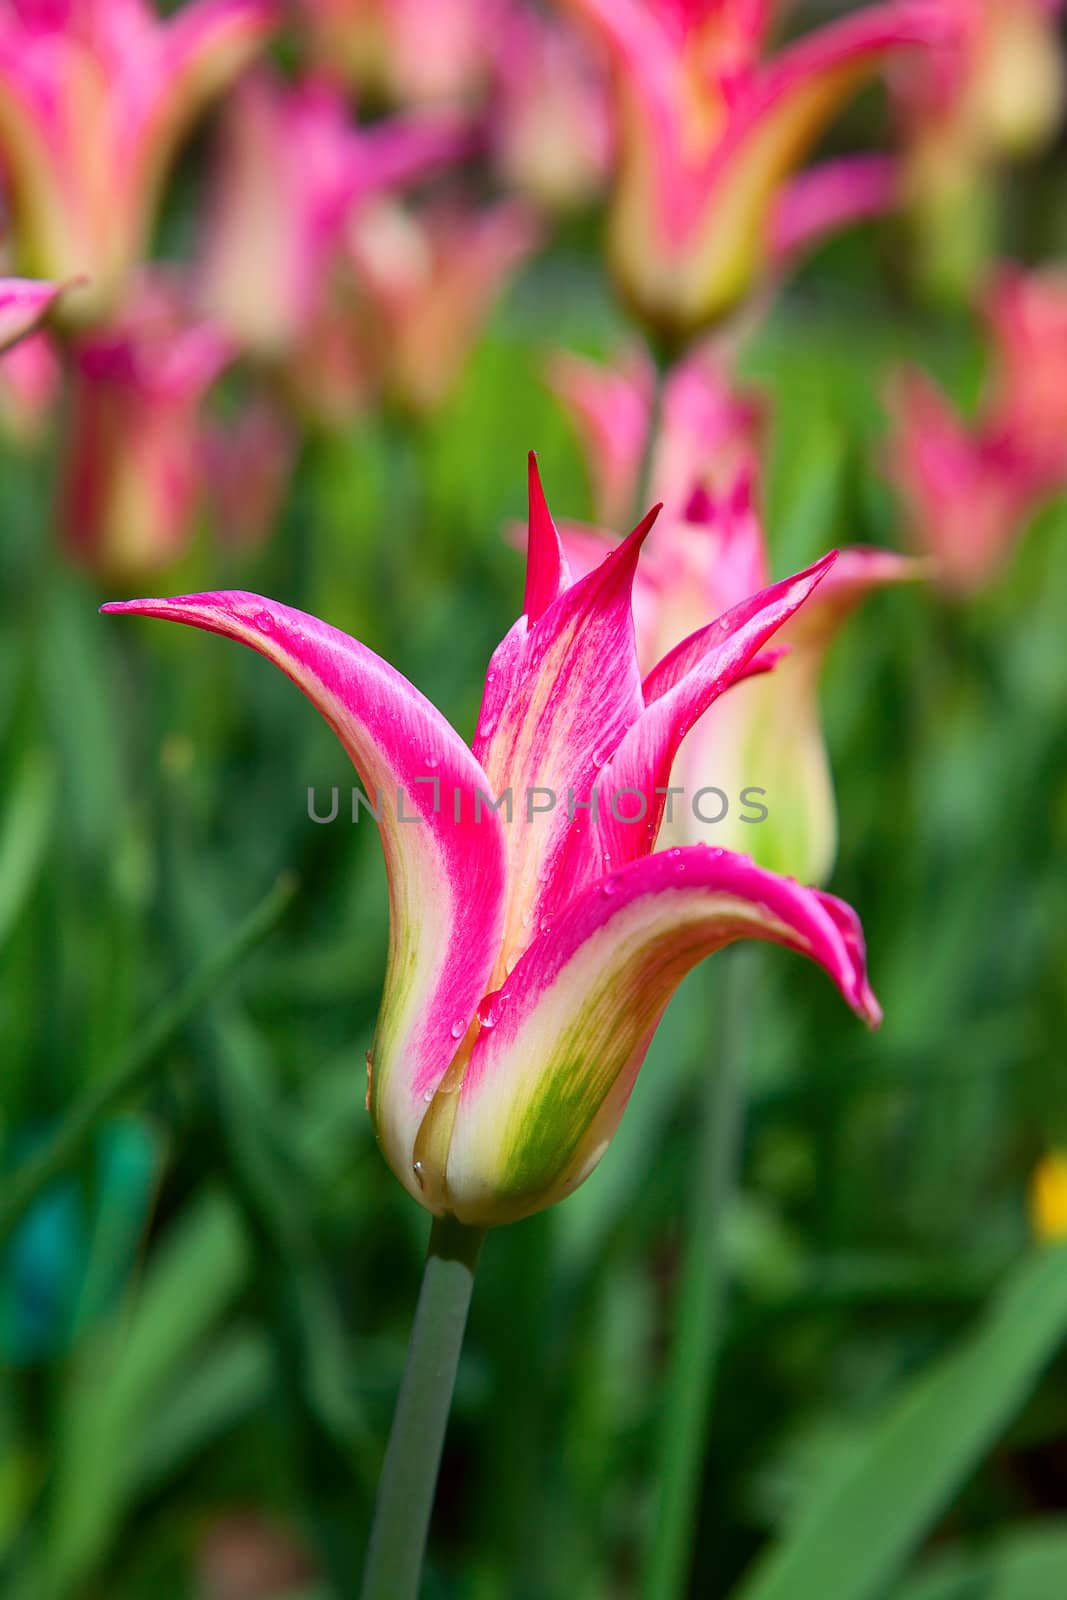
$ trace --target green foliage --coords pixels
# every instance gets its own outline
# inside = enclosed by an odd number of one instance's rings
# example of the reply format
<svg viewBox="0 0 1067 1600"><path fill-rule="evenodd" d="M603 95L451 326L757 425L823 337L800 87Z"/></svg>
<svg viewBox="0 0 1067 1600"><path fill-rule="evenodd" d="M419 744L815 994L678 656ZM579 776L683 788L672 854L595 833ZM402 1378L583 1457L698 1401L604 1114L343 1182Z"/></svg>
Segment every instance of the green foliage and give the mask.
<svg viewBox="0 0 1067 1600"><path fill-rule="evenodd" d="M109 1228L79 1228L78 1280L98 1284L68 1339L32 1357L9 1347L0 1372L0 1589L18 1600L193 1600L206 1536L250 1507L304 1550L312 1578L288 1600L350 1595L399 1373L427 1224L377 1157L363 1109L364 1073L386 948L385 876L368 825L310 823L305 791L353 782L341 752L292 687L254 658L214 640L94 616L104 591L61 568L49 547L43 483L14 464L5 483L0 618L0 1036L4 1039L3 1162L8 1174L100 1086L146 1019L218 950L283 869L299 873L300 893L277 931L175 1028L123 1107L159 1153L153 1203L137 1215L138 1246ZM853 623L832 658L824 703L843 822L836 890L861 909L887 1025L871 1038L803 965L778 951L762 955L748 1038L741 1180L720 1241L728 1282L707 1446L700 1469L692 1594L785 1600L1044 1600L1067 1592L1063 1448L1067 1371L1055 1358L1067 1321L1064 1257L1030 1254L1025 1195L1035 1160L1067 1135L1063 858L1067 840L1067 693L1063 673L1067 517L1062 506L1044 516L1000 584L962 610L919 590L880 597ZM570 1202L487 1241L447 1452L426 1588L429 1600L622 1600L636 1592L651 1527L666 1358L704 1078L716 1068L708 986L697 973L676 998L603 1167ZM608 349L619 324L587 264L562 253L535 267L476 354L454 401L421 429L382 417L308 449L278 534L258 553L197 548L174 587L251 587L324 615L390 657L469 734L486 658L519 607L522 562L500 531L524 513L524 451L537 447L550 500L561 516L589 514L576 447L536 376L549 343ZM885 377L903 354L921 355L965 401L979 364L972 330L890 307L874 265L828 262L832 299L801 283L747 350L744 368L770 392L774 417L767 511L777 573L840 541L895 542L895 512L877 468ZM103 1196L89 1141L70 1153L81 1216L99 1218Z"/></svg>

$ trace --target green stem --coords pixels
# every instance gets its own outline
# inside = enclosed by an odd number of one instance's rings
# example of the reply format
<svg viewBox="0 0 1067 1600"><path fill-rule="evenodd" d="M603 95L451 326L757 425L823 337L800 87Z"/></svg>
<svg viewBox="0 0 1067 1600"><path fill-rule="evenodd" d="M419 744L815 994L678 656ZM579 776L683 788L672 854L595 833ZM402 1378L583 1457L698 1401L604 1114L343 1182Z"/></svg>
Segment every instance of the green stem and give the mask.
<svg viewBox="0 0 1067 1600"><path fill-rule="evenodd" d="M722 1336L727 1275L725 1225L738 1176L744 1112L744 1033L748 1011L750 950L729 951L721 963L719 1001L719 1055L706 1072L677 1302L675 1333L668 1370L657 1476L658 1493L653 1534L644 1572L643 1600L676 1600L686 1592L717 1359Z"/></svg>
<svg viewBox="0 0 1067 1600"><path fill-rule="evenodd" d="M81 1155L101 1118L144 1086L160 1056L238 963L274 929L294 897L297 879L287 872L223 945L209 958L179 992L156 1012L140 1034L120 1055L114 1067L78 1099L46 1143L18 1167L8 1180L0 1214L0 1244L5 1240L38 1195Z"/></svg>
<svg viewBox="0 0 1067 1600"><path fill-rule="evenodd" d="M364 1569L362 1600L416 1600L445 1434L483 1232L450 1220L434 1219L423 1278L409 1344L407 1359L381 1476Z"/></svg>

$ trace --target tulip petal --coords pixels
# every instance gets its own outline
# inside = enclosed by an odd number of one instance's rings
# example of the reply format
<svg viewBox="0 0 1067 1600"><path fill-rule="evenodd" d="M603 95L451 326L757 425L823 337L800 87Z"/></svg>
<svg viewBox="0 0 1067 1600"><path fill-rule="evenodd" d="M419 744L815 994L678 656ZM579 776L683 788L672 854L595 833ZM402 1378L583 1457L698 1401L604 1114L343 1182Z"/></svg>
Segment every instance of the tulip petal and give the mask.
<svg viewBox="0 0 1067 1600"><path fill-rule="evenodd" d="M63 293L63 287L53 283L22 279L0 279L0 352L4 351L30 333L41 323L59 294Z"/></svg>
<svg viewBox="0 0 1067 1600"><path fill-rule="evenodd" d="M487 673L485 693L473 748L498 796L508 790L526 814L508 831L509 899L507 920L496 981L530 941L542 917L552 914L559 896L571 888L559 878L559 862L567 836L576 826L570 814L569 797L586 803L599 769L643 710L630 594L640 549L658 511L658 506L595 570L564 591L533 624L522 616L495 652Z"/></svg>
<svg viewBox="0 0 1067 1600"><path fill-rule="evenodd" d="M766 669L763 647L806 601L837 558L832 551L813 566L750 597L676 647L644 681L645 711L630 729L601 775L601 802L597 818L598 855L587 839L581 854L574 849L567 864L573 879L583 882L648 852L663 819L672 766L685 734L721 694L743 678ZM645 797L642 811L621 799L625 791Z"/></svg>
<svg viewBox="0 0 1067 1600"><path fill-rule="evenodd" d="M748 858L698 845L644 858L583 891L523 956L503 989L487 1006L454 1107L449 1148L444 1204L464 1222L514 1220L555 1202L574 1189L597 1164L620 1119L655 1028L679 981L703 957L740 938L755 938L782 944L819 962L856 1013L874 1027L881 1015L866 976L862 931L853 913L843 903L758 868Z"/></svg>
<svg viewBox="0 0 1067 1600"><path fill-rule="evenodd" d="M324 716L349 754L373 804L379 799L379 824L387 864L391 912L389 961L370 1074L369 1101L380 1140L397 1175L418 1196L412 1165L415 1131L486 989L498 948L504 907L505 862L502 824L492 812L473 822L469 797L489 785L485 773L447 721L404 677L360 643L315 618L256 595L233 591L108 604L103 610L161 617L236 639L277 664ZM456 821L453 797L458 788L464 800Z"/></svg>
<svg viewBox="0 0 1067 1600"><path fill-rule="evenodd" d="M794 178L784 188L775 207L772 224L772 252L780 268L791 265L796 258L845 225L882 216L900 202L902 178L900 165L892 156L864 155L823 162Z"/></svg>
<svg viewBox="0 0 1067 1600"><path fill-rule="evenodd" d="M549 511L541 482L535 455L531 450L528 462L529 505L526 577L524 611L529 625L534 625L548 608L571 583L567 560L559 533Z"/></svg>

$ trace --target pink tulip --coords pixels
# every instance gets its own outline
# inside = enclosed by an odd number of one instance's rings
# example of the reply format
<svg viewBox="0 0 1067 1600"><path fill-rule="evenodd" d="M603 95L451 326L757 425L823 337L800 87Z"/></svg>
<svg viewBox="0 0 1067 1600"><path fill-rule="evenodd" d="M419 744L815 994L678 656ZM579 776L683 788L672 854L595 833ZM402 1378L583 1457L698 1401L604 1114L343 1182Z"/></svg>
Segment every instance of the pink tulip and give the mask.
<svg viewBox="0 0 1067 1600"><path fill-rule="evenodd" d="M641 678L629 602L634 573L653 513L586 578L574 582L533 470L525 610L492 657L472 749L414 686L361 644L317 619L255 595L231 592L119 603L104 608L172 619L233 638L266 656L293 679L336 731L380 816L392 915L389 967L369 1070L368 1103L385 1156L408 1191L432 1212L481 1226L528 1215L566 1196L590 1173L612 1138L655 1027L681 977L702 957L741 937L786 944L820 963L856 1012L873 1025L880 1015L868 983L859 921L843 903L757 868L750 860L701 845L654 852L668 774L684 735L724 690L758 665L765 642L798 610L832 566L833 556L745 601L672 652ZM508 792L517 808L506 824Z"/></svg>
<svg viewBox="0 0 1067 1600"><path fill-rule="evenodd" d="M0 154L8 180L15 244L22 269L57 281L84 275L88 286L64 306L65 315L82 323L100 319L117 305L132 269L145 252L161 186L178 143L207 100L223 89L257 50L275 21L275 0L196 0L165 23L136 0L8 0L0 20Z"/></svg>
<svg viewBox="0 0 1067 1600"><path fill-rule="evenodd" d="M337 314L331 299L341 267L346 231L360 207L373 196L418 179L468 150L470 133L453 118L440 115L398 118L368 127L355 126L342 92L321 78L290 86L262 71L238 87L227 110L222 154L201 274L201 294L209 312L245 350L266 361L298 362L304 349Z"/></svg>
<svg viewBox="0 0 1067 1600"><path fill-rule="evenodd" d="M496 167L506 183L549 211L566 211L587 203L600 191L607 177L612 151L612 133L606 77L597 59L574 32L534 11L516 7L501 29L495 67L495 88L492 111L492 144Z"/></svg>
<svg viewBox="0 0 1067 1600"><path fill-rule="evenodd" d="M915 543L935 558L939 578L949 592L965 594L983 586L1001 569L1037 509L1050 495L1067 487L1067 276L1059 272L1025 273L1015 268L1003 270L986 299L984 309L992 350L991 374L975 421L970 425L956 415L941 391L924 374L909 371L897 379L892 396L894 423L889 466Z"/></svg>
<svg viewBox="0 0 1067 1600"><path fill-rule="evenodd" d="M844 101L866 80L907 47L926 46L944 32L943 16L933 0L903 0L858 11L803 38L766 62L762 59L772 6L751 0L567 0L609 50L614 64L621 153L611 221L610 254L623 292L650 325L671 337L687 337L727 314L756 288L773 264L775 218L794 173ZM843 207L845 215L869 208L868 174L857 168L858 196Z"/></svg>
<svg viewBox="0 0 1067 1600"><path fill-rule="evenodd" d="M179 555L192 534L201 497L203 452L200 411L204 396L231 359L231 348L215 327L193 320L181 294L168 283L146 281L136 287L121 322L75 341L71 354L71 382L60 484L62 532L74 555L96 570L124 583L163 567Z"/></svg>
<svg viewBox="0 0 1067 1600"><path fill-rule="evenodd" d="M364 328L374 349L373 358L388 391L401 404L419 413L438 406L456 381L470 349L509 278L536 247L541 237L540 225L529 207L516 199L494 202L475 212L442 204L418 212L385 202L365 209L350 233L350 259L365 300Z"/></svg>

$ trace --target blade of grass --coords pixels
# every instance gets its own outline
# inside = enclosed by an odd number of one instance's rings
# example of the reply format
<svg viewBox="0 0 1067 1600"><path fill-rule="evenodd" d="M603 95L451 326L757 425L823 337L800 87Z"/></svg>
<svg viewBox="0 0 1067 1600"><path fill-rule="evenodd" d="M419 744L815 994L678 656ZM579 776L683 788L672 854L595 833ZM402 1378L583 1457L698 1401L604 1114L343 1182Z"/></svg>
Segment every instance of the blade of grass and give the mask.
<svg viewBox="0 0 1067 1600"><path fill-rule="evenodd" d="M266 938L282 918L296 893L296 878L284 873L256 908L180 990L148 1019L139 1035L126 1048L110 1071L88 1088L59 1123L51 1137L10 1176L0 1208L0 1243L7 1239L23 1214L45 1188L80 1156L100 1119L138 1092L149 1079L160 1058L188 1022L250 951Z"/></svg>
<svg viewBox="0 0 1067 1600"><path fill-rule="evenodd" d="M822 1481L796 1523L736 1591L737 1600L799 1600L810 1595L826 1600L875 1600L898 1575L909 1554L949 1504L953 1494L1018 1412L1067 1332L1067 1245L1032 1253L1021 1262L966 1339L911 1383L850 1455L846 1467Z"/></svg>

